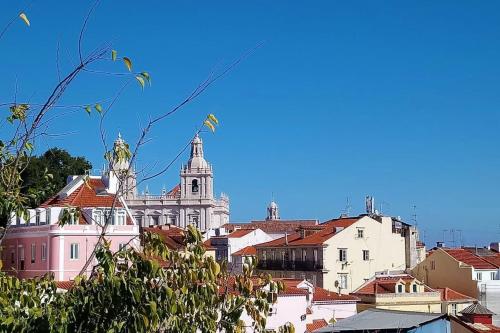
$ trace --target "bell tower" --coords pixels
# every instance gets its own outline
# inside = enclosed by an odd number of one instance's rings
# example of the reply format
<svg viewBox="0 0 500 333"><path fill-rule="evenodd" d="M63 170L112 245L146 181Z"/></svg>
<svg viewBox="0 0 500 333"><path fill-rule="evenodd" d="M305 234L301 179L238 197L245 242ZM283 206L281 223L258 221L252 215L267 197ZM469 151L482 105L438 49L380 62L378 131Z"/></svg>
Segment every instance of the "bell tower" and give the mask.
<svg viewBox="0 0 500 333"><path fill-rule="evenodd" d="M121 191L125 199L129 199L134 197L137 193L136 184L136 175L134 170L130 166L129 160L123 160L119 161L115 153L121 149L127 148L128 144L123 140L121 134L119 133L117 138L114 143L113 148L113 155L111 160L109 164L108 179L108 190L115 194L122 181L123 183Z"/></svg>

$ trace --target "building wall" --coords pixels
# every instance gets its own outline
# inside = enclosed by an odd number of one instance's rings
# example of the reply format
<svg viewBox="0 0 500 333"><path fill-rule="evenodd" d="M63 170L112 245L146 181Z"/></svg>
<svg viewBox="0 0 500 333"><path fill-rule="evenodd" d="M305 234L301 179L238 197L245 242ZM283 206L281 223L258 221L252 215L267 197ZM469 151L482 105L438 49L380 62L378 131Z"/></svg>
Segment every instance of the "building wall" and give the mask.
<svg viewBox="0 0 500 333"><path fill-rule="evenodd" d="M368 296L358 295L361 299L357 307L359 313L369 308L375 308L393 310L422 312L437 313L441 313L441 294L438 292L421 292L415 293L409 292L411 293L401 293L379 294L375 296Z"/></svg>
<svg viewBox="0 0 500 333"><path fill-rule="evenodd" d="M307 316L307 323L312 323L313 320L318 319L325 319L328 323L334 316L336 320L347 318L351 316L357 314L356 302L346 303L337 303L317 302L313 302L310 307L313 313Z"/></svg>
<svg viewBox="0 0 500 333"><path fill-rule="evenodd" d="M405 243L405 237L397 233L393 233L392 224L392 219L389 217L382 217L380 222L369 217L365 216L349 227L341 231L336 235L325 242L326 246L323 252L325 273L323 277L323 287L331 290L335 290L335 280L340 282L342 273L347 276L347 288L342 290L343 293L351 292L363 284L365 280L371 278L376 272L380 272L386 270L404 270L406 266ZM339 259L339 249L347 248L347 263L342 263ZM369 250L370 261L363 261L363 250ZM363 228L364 238L358 238L358 229Z"/></svg>
<svg viewBox="0 0 500 333"><path fill-rule="evenodd" d="M55 279L60 281L73 279L78 274L90 255L98 239L98 227L94 225L67 225L63 227L56 225L47 225L43 226L28 226L11 228L4 241L5 250L4 255L4 270L12 273L16 270L16 275L21 278L28 278L42 275L46 273L53 273ZM116 252L121 244L125 244L138 234L138 227L130 225L122 226L109 226L107 238L111 243L111 250ZM70 259L71 244L78 244L79 250L78 259ZM46 259L42 261L41 254L42 243L47 245ZM33 243L35 247L35 262L31 263L31 249ZM22 249L24 249L24 270L21 270L21 264L20 260ZM132 246L138 246L138 240L131 242ZM10 260L14 251L14 265Z"/></svg>
<svg viewBox="0 0 500 333"><path fill-rule="evenodd" d="M471 297L478 298L478 293L477 282L472 279L473 273L473 268L456 260L441 249L437 249L422 262L417 265L412 271L412 275L421 281L433 288L442 287L448 287Z"/></svg>
<svg viewBox="0 0 500 333"><path fill-rule="evenodd" d="M306 328L306 320L302 321L301 316L306 314L307 300L305 295L298 296L279 296L275 304L272 305L273 313L267 317L266 329L278 332L278 328L288 322L291 322L295 328L295 332L300 333L305 332ZM241 319L247 324L246 332L253 333L254 331L251 327L251 319L245 311L242 314Z"/></svg>
<svg viewBox="0 0 500 333"><path fill-rule="evenodd" d="M426 324L424 324L420 327L409 330L408 333L448 333L452 332L450 326L450 321L444 318L442 319L436 320Z"/></svg>

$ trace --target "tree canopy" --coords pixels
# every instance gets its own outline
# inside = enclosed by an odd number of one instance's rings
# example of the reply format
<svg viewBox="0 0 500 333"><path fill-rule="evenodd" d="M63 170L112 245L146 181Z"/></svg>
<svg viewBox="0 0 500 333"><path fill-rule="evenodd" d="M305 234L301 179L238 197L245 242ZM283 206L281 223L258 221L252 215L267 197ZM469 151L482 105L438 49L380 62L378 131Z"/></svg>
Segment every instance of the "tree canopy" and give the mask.
<svg viewBox="0 0 500 333"><path fill-rule="evenodd" d="M75 157L65 150L58 148L51 148L41 155L32 157L25 170L21 173L22 183L22 193L27 194L38 194L31 197L29 205L32 207L39 205L66 185L67 177L71 175L82 175L92 168L91 163L83 157L79 156ZM45 181L44 176L47 173L52 175L50 182Z"/></svg>

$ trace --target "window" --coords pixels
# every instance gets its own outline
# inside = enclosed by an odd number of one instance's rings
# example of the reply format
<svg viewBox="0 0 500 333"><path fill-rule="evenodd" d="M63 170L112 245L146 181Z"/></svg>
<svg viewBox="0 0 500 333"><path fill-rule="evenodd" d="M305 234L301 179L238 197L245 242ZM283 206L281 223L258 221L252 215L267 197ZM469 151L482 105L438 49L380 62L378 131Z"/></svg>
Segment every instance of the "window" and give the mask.
<svg viewBox="0 0 500 333"><path fill-rule="evenodd" d="M116 219L117 223L115 224L120 225L125 225L125 212L121 210L119 210L119 212L118 210L116 214L117 216L117 221Z"/></svg>
<svg viewBox="0 0 500 333"><path fill-rule="evenodd" d="M138 215L136 216L134 216L135 222L136 220L137 225L142 225L143 221L143 220L142 216Z"/></svg>
<svg viewBox="0 0 500 333"><path fill-rule="evenodd" d="M41 260L44 261L46 260L47 254L47 250L46 243L42 243L41 248Z"/></svg>
<svg viewBox="0 0 500 333"><path fill-rule="evenodd" d="M70 217L68 223L70 225L76 225L77 223L74 213L70 213Z"/></svg>
<svg viewBox="0 0 500 333"><path fill-rule="evenodd" d="M103 226L102 225L104 224L103 217L103 212L100 210L94 210L93 213L93 218L92 216L93 222L97 225Z"/></svg>
<svg viewBox="0 0 500 333"><path fill-rule="evenodd" d="M403 285L399 284L397 287L397 293L403 293Z"/></svg>
<svg viewBox="0 0 500 333"><path fill-rule="evenodd" d="M416 293L418 292L418 288L416 284L413 284L412 286L412 290L415 294Z"/></svg>
<svg viewBox="0 0 500 333"><path fill-rule="evenodd" d="M360 228L358 228L357 231L357 238L364 238L364 229Z"/></svg>
<svg viewBox="0 0 500 333"><path fill-rule="evenodd" d="M347 274L339 274L339 288L343 289L347 289Z"/></svg>
<svg viewBox="0 0 500 333"><path fill-rule="evenodd" d="M284 250L282 253L282 265L285 265L286 258Z"/></svg>
<svg viewBox="0 0 500 333"><path fill-rule="evenodd" d="M453 315L457 315L457 305L458 304L454 303L452 304L451 305L451 312Z"/></svg>
<svg viewBox="0 0 500 333"><path fill-rule="evenodd" d="M15 252L13 249L11 252L11 264L14 265L15 263Z"/></svg>
<svg viewBox="0 0 500 333"><path fill-rule="evenodd" d="M31 244L31 263L35 263L36 257L36 244Z"/></svg>
<svg viewBox="0 0 500 333"><path fill-rule="evenodd" d="M51 212L50 208L47 208L46 211L46 217L45 222L46 224L50 224L51 220Z"/></svg>
<svg viewBox="0 0 500 333"><path fill-rule="evenodd" d="M296 259L295 255L296 257L295 249L293 249L292 252L292 262L295 262L295 257Z"/></svg>
<svg viewBox="0 0 500 333"><path fill-rule="evenodd" d="M431 270L435 270L435 261L431 261Z"/></svg>
<svg viewBox="0 0 500 333"><path fill-rule="evenodd" d="M35 221L36 225L39 225L40 223L40 211L37 210L36 212L36 216Z"/></svg>
<svg viewBox="0 0 500 333"><path fill-rule="evenodd" d="M302 251L302 261L304 261L304 263L307 259L307 252L304 248Z"/></svg>
<svg viewBox="0 0 500 333"><path fill-rule="evenodd" d="M369 254L369 250L363 250L362 252L362 256L364 261L369 261L370 259Z"/></svg>
<svg viewBox="0 0 500 333"><path fill-rule="evenodd" d="M313 257L314 263L317 263L318 261L318 251L319 250L315 249L313 251Z"/></svg>
<svg viewBox="0 0 500 333"><path fill-rule="evenodd" d="M343 262L347 261L347 249L339 249L339 261Z"/></svg>
<svg viewBox="0 0 500 333"><path fill-rule="evenodd" d="M25 260L24 251L24 247L20 246L22 247L19 247L19 256L20 270L24 270L25 268Z"/></svg>
<svg viewBox="0 0 500 333"><path fill-rule="evenodd" d="M77 243L72 243L70 246L70 258L71 260L75 260L79 259L79 244Z"/></svg>
<svg viewBox="0 0 500 333"><path fill-rule="evenodd" d="M490 274L490 278L491 280L495 280L496 273L495 272L491 272Z"/></svg>
<svg viewBox="0 0 500 333"><path fill-rule="evenodd" d="M153 216L150 216L150 225L159 225L159 216L155 215L151 215Z"/></svg>
<svg viewBox="0 0 500 333"><path fill-rule="evenodd" d="M125 243L120 243L119 246L119 251L126 250L127 244Z"/></svg>
<svg viewBox="0 0 500 333"><path fill-rule="evenodd" d="M266 250L262 251L262 257L263 261L266 261L267 259L266 251L264 251Z"/></svg>
<svg viewBox="0 0 500 333"><path fill-rule="evenodd" d="M476 276L477 281L481 281L482 279L482 272L478 272L477 271Z"/></svg>
<svg viewBox="0 0 500 333"><path fill-rule="evenodd" d="M197 193L199 190L198 180L197 179L193 179L192 182L192 193Z"/></svg>

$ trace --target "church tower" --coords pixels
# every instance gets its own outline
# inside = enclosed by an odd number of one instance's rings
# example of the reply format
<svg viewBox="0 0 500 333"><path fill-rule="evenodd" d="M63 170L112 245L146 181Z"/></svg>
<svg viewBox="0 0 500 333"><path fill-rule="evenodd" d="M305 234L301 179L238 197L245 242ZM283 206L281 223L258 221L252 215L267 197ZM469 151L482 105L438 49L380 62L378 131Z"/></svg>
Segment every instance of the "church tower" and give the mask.
<svg viewBox="0 0 500 333"><path fill-rule="evenodd" d="M198 209L181 208L180 216L181 222L181 226L185 226L192 224L203 230L209 227L207 223L211 220L211 216L213 208L213 201L214 197L213 190L213 175L212 166L204 159L203 142L197 133L191 143L191 150L190 157L187 164L182 167L180 175L181 180L180 189L180 198L182 205L199 205Z"/></svg>
<svg viewBox="0 0 500 333"><path fill-rule="evenodd" d="M136 193L136 176L135 171L131 167L129 171L130 164L129 160L123 160L119 161L116 155L116 152L123 148L125 148L129 145L122 139L120 132L117 138L114 143L113 148L113 155L111 160L109 164L108 179L108 188L110 192L115 193L120 185L120 181L124 182L122 186L122 192L125 199L132 198Z"/></svg>
<svg viewBox="0 0 500 333"><path fill-rule="evenodd" d="M279 214L279 210L278 206L274 200L271 202L267 208L267 215L266 220L271 221L278 220L280 219Z"/></svg>

